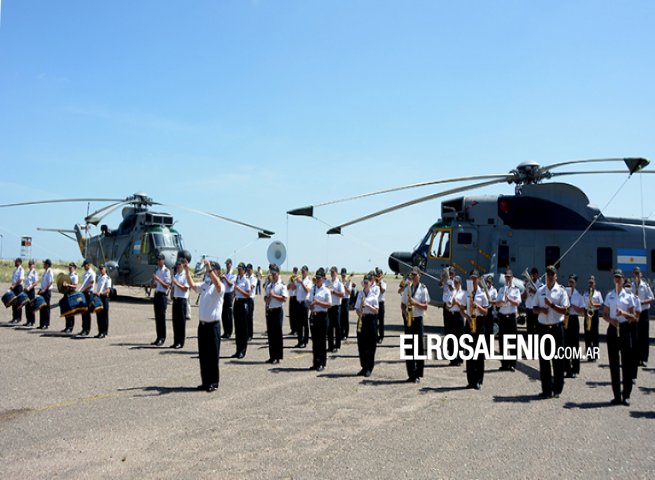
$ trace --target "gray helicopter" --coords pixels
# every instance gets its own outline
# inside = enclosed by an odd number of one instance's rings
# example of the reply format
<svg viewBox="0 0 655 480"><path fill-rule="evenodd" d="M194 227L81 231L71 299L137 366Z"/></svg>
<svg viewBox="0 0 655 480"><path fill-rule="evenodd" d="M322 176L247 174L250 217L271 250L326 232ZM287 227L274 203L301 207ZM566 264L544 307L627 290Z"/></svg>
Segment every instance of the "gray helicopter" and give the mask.
<svg viewBox="0 0 655 480"><path fill-rule="evenodd" d="M90 198L47 200L0 205L0 208L41 204L75 202L115 202L86 216L84 224L76 224L73 229L39 228L37 230L57 232L78 243L81 255L95 265L105 264L114 285L119 285L144 287L149 294L152 276L157 263L157 255L164 254L166 267L172 268L179 259L184 258L190 262L191 254L185 249L182 235L175 229L173 216L167 213L153 212L149 207L162 204L154 201L144 193L137 193L124 199ZM256 230L259 238L270 238L274 232L217 214L183 207L174 206L191 212ZM111 229L106 225L101 225L100 234L91 236L88 229L92 226L97 226L105 216L122 207L123 219L116 229Z"/></svg>
<svg viewBox="0 0 655 480"><path fill-rule="evenodd" d="M598 289L605 292L612 288L612 270L616 268L632 271L632 267L639 266L643 272L655 272L655 249L649 251L647 246L655 243L655 222L637 219L605 217L597 207L592 205L584 192L571 184L542 181L561 176L587 174L646 174L655 172L643 170L650 162L643 158L610 158L571 161L542 166L535 162L524 162L508 173L451 178L397 187L292 210L287 214L313 217L313 209L330 204L424 186L458 182L475 182L422 197L369 214L330 229L327 234L341 234L344 228L380 215L434 199L505 182L516 185L514 195L463 196L442 202L440 217L411 252L393 252L389 258L389 267L393 272L405 275L416 265L424 272L422 280L428 288L433 304L441 306L442 290L450 266L460 275L467 275L470 270L477 269L485 275L493 275L495 285L504 284L503 270L510 267L518 279L527 277L528 268L537 267L542 273L547 265L556 265L562 274L595 275ZM615 162L625 163L627 170L609 170L552 172L568 164ZM518 280L519 287L523 289L523 282Z"/></svg>

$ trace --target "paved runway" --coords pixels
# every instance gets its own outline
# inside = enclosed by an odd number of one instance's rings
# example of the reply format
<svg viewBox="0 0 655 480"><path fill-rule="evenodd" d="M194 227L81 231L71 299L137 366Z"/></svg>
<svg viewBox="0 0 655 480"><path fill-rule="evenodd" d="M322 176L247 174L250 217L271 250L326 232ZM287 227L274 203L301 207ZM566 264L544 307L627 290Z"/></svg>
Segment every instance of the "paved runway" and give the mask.
<svg viewBox="0 0 655 480"><path fill-rule="evenodd" d="M464 367L448 367L446 361L429 361L422 384L406 384L405 365L399 358L400 319L396 280L390 280L387 296L388 337L378 350L375 370L369 379L355 376L359 369L354 332L355 315L351 312L351 339L337 354L329 354L327 368L323 373L310 372L311 351L292 348L296 339L285 338L285 358L279 366L268 366L262 296L256 299L255 337L244 360L229 360L235 349L232 339L221 344L221 385L215 394L195 391L200 380L196 348L197 307L187 325L187 344L182 351L149 346L155 335L153 307L138 289L120 289L121 298L111 304L108 339L76 338L57 333L65 326L56 309L49 332L9 326L10 310L0 312L0 472L5 479L52 478L382 478L575 478L655 478L655 351L651 356L651 367L640 370L630 407L608 405L612 396L605 343L601 343L601 361L583 364L579 378L567 381L560 399L540 400L537 361L521 362L514 373L496 371L500 363L489 360L482 391L467 390ZM430 308L428 326L442 327L440 311ZM169 304L167 345L173 343ZM75 332L82 323L77 316Z"/></svg>

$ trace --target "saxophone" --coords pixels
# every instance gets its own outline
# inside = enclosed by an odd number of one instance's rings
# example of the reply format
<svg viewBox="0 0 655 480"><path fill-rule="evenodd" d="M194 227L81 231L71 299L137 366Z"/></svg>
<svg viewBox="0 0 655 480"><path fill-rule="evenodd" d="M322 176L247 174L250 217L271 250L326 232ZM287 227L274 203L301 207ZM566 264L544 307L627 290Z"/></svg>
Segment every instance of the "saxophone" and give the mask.
<svg viewBox="0 0 655 480"><path fill-rule="evenodd" d="M591 325L594 313L593 302L593 295L594 289L590 287L589 294L589 298L585 318L585 331L591 331Z"/></svg>
<svg viewBox="0 0 655 480"><path fill-rule="evenodd" d="M568 328L569 319L570 313L570 307L567 307L567 309L564 318L563 325L563 327L566 331ZM570 299L572 296L573 290L571 287L570 292L571 293L568 293L569 289L567 287L567 292Z"/></svg>
<svg viewBox="0 0 655 480"><path fill-rule="evenodd" d="M471 323L470 325L471 329L471 333L474 334L477 332L477 316L476 309L474 305L474 293L475 292L471 291L470 296L470 315Z"/></svg>
<svg viewBox="0 0 655 480"><path fill-rule="evenodd" d="M358 316L357 329L357 333L361 333L362 327L362 321L364 313L364 308L366 304L365 299L366 301L366 293L363 289L360 294L361 296L360 305L360 309L356 311Z"/></svg>
<svg viewBox="0 0 655 480"><path fill-rule="evenodd" d="M410 298L413 298L414 294L412 291L412 286L411 284L407 287L409 288L408 295L408 299L406 308L407 324L407 328L411 328L413 321L413 306L410 302Z"/></svg>

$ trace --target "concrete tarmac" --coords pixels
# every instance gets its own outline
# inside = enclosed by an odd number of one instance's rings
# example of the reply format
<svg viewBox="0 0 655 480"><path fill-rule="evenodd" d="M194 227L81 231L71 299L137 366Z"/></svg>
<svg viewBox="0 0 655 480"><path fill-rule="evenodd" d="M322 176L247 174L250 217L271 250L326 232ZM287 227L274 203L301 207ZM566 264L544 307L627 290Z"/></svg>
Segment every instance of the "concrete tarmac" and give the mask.
<svg viewBox="0 0 655 480"><path fill-rule="evenodd" d="M65 327L54 308L49 331L10 326L11 310L0 312L0 474L3 479L60 478L220 478L269 478L292 479L331 478L655 478L655 367L640 368L630 407L609 405L612 396L604 335L606 324L601 321L601 357L597 363L583 363L577 379L567 379L560 399L541 400L537 361L521 361L514 373L498 371L499 361L487 361L484 385L480 391L466 389L465 367L449 367L447 361L428 361L421 384L406 383L405 363L399 359L400 314L396 280L390 280L387 295L387 338L377 350L375 369L370 379L356 376L360 368L354 336L356 315L351 311L351 337L337 354L329 353L326 371L319 373L306 370L311 364L311 348L295 349L296 339L285 336L285 358L278 366L269 365L265 329L263 297L255 299L255 337L244 360L228 359L236 350L233 339L221 342L220 388L213 393L195 391L200 382L196 340L197 307L187 325L187 343L182 350L149 346L156 336L152 304L139 289L119 289L120 298L110 304L109 337L94 340L97 329L94 316L91 337L79 338L58 333ZM440 309L431 307L426 323L434 333L443 326ZM167 348L172 342L171 308L169 304ZM75 332L81 330L81 318L77 316ZM285 317L284 333L290 331ZM61 297L54 293L53 304Z"/></svg>

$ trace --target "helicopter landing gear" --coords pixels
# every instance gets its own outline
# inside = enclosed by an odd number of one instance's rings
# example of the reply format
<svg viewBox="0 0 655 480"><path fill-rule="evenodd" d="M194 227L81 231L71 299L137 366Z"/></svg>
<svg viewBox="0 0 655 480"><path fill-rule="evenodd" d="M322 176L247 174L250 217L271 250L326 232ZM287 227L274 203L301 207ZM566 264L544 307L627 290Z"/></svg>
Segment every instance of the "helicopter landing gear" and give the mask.
<svg viewBox="0 0 655 480"><path fill-rule="evenodd" d="M117 296L117 290L114 288L113 287L110 291L109 296L110 300L112 301L116 300Z"/></svg>
<svg viewBox="0 0 655 480"><path fill-rule="evenodd" d="M152 291L151 287L144 287L146 295L149 297L151 296L151 289Z"/></svg>

